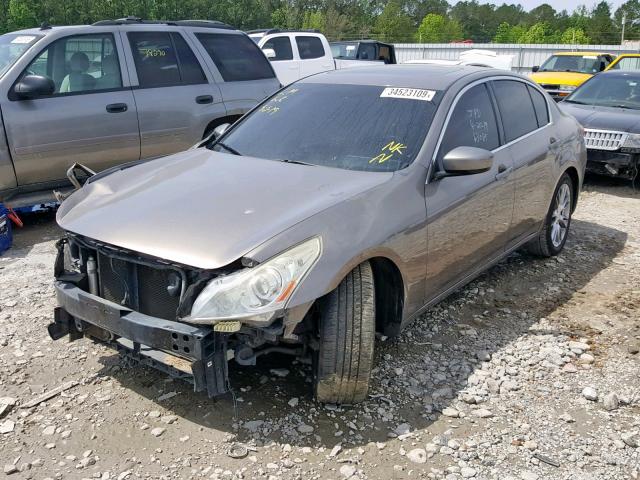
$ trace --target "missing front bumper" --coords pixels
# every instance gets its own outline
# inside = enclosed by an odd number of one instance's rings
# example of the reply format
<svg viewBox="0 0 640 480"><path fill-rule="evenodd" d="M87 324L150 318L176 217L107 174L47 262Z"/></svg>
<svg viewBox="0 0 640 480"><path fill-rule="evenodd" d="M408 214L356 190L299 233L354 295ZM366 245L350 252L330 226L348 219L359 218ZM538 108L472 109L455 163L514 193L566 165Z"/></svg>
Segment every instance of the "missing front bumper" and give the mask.
<svg viewBox="0 0 640 480"><path fill-rule="evenodd" d="M195 392L207 392L210 398L229 392L227 353L227 336L213 331L210 327L200 327L145 315L99 297L89 294L72 283L63 281L55 281L55 287L59 307L55 309L54 322L48 326L49 335L55 340L69 335L70 342L87 335L116 350L126 358L158 369L172 376L192 381Z"/></svg>

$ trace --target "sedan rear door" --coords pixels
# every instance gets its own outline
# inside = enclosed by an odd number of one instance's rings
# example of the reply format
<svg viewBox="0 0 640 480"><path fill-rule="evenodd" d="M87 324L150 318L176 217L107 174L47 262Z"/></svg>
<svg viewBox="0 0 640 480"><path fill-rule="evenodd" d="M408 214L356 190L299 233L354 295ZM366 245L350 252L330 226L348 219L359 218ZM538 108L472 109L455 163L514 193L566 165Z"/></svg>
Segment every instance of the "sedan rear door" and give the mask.
<svg viewBox="0 0 640 480"><path fill-rule="evenodd" d="M538 231L549 207L549 200L552 196L553 182L553 166L558 147L561 143L550 122L548 105L549 97L532 86L522 81L514 79L493 80L492 85L504 130L507 151L513 160L514 167L513 180L515 188L515 199L510 242L515 245L530 235Z"/></svg>

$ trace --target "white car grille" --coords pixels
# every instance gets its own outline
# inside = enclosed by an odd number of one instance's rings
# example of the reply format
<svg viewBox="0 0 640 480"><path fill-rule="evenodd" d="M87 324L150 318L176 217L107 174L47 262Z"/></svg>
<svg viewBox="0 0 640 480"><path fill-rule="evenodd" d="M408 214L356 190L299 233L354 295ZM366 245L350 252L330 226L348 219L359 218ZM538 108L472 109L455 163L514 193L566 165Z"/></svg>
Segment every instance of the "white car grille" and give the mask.
<svg viewBox="0 0 640 480"><path fill-rule="evenodd" d="M602 130L585 129L585 139L586 147L589 149L611 151L619 150L626 140L628 135L627 133L614 131Z"/></svg>

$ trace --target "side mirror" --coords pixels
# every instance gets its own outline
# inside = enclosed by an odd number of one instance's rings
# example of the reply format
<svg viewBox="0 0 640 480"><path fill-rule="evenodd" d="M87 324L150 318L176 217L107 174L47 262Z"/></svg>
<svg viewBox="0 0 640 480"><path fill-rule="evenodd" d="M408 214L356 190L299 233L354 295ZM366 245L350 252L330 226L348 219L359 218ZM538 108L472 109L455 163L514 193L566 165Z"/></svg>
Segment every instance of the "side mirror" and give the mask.
<svg viewBox="0 0 640 480"><path fill-rule="evenodd" d="M532 68L532 72L535 73L539 71L540 70L540 66L533 66Z"/></svg>
<svg viewBox="0 0 640 480"><path fill-rule="evenodd" d="M204 137L203 139L192 146L189 150L200 148L206 146L221 136L229 128L231 124L227 123L218 126Z"/></svg>
<svg viewBox="0 0 640 480"><path fill-rule="evenodd" d="M600 65L599 71L601 72L605 70L607 65L606 64L603 60L602 62L601 60Z"/></svg>
<svg viewBox="0 0 640 480"><path fill-rule="evenodd" d="M490 170L493 164L493 153L487 150L474 147L457 147L446 154L442 161L444 172L437 175L438 177L466 175L481 173Z"/></svg>
<svg viewBox="0 0 640 480"><path fill-rule="evenodd" d="M225 123L218 126L213 130L212 135L212 139L216 139L222 136L231 125L230 123Z"/></svg>
<svg viewBox="0 0 640 480"><path fill-rule="evenodd" d="M270 48L264 48L263 51L264 55L270 60L274 59L276 57L276 53L274 49Z"/></svg>
<svg viewBox="0 0 640 480"><path fill-rule="evenodd" d="M14 90L15 94L21 99L32 99L44 96L52 95L55 91L55 84L50 78L38 75L26 75L15 85Z"/></svg>

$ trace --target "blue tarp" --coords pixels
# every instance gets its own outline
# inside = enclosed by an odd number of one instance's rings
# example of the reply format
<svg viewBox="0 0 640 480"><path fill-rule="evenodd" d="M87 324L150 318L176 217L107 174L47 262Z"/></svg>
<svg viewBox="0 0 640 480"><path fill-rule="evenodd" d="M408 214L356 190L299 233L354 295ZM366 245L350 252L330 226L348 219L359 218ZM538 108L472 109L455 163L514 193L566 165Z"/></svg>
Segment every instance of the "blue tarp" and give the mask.
<svg viewBox="0 0 640 480"><path fill-rule="evenodd" d="M8 216L8 210L0 202L0 255L11 247L13 238L12 237L12 226L11 221Z"/></svg>

